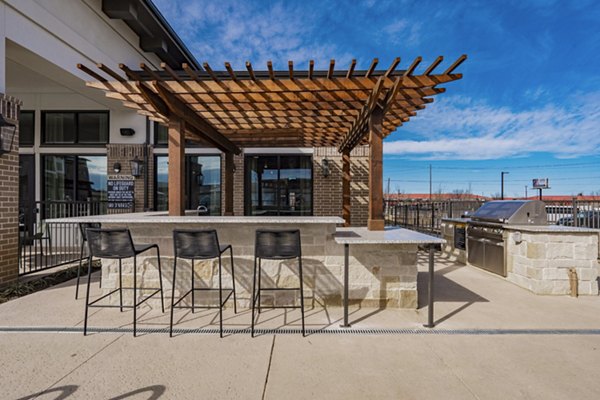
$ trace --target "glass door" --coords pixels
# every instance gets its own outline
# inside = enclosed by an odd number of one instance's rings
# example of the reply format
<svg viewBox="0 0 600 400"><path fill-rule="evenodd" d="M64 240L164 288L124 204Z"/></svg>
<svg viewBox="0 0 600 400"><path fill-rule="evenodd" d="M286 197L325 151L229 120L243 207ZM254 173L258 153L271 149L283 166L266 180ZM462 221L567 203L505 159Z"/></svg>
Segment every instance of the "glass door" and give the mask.
<svg viewBox="0 0 600 400"><path fill-rule="evenodd" d="M246 156L246 182L245 215L312 215L312 158L308 156L275 156Z"/></svg>

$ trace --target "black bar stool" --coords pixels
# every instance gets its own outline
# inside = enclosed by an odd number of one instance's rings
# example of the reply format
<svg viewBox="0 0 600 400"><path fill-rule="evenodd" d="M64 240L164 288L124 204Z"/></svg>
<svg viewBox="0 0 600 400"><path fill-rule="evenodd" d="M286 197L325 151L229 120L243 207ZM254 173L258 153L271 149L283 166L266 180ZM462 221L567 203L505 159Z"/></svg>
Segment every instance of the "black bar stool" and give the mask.
<svg viewBox="0 0 600 400"><path fill-rule="evenodd" d="M78 299L78 295L82 265L82 261L84 257L84 251L85 245L87 241L87 236L86 229L101 229L101 223L80 223L79 228L81 235L81 242L80 257L79 264L77 272L77 279L75 299ZM101 279L100 281L99 287L101 287Z"/></svg>
<svg viewBox="0 0 600 400"><path fill-rule="evenodd" d="M129 229L90 229L86 229L89 253L88 266L88 280L86 296L86 302L84 322L84 335L87 335L87 329L88 311L89 307L119 307L122 312L124 308L133 308L133 336L136 336L137 307L158 293L160 293L161 299L162 312L164 313L164 301L162 283L162 276L159 247L155 244L134 244ZM90 287L91 265L93 257L111 259L117 259L119 262L119 288L111 291L90 303L89 301ZM137 288L137 255L138 255L152 248L156 249L158 261L158 265L160 288ZM124 288L122 284L122 259L133 257L133 287ZM120 302L119 306L107 305L98 305L96 303L111 295L119 290ZM129 289L133 290L133 306L123 306L123 298L122 293L123 289ZM137 301L137 290L153 290L155 291L148 295L141 301Z"/></svg>
<svg viewBox="0 0 600 400"><path fill-rule="evenodd" d="M174 308L191 308L193 313L195 308L195 291L219 291L219 313L220 337L223 337L223 306L233 294L234 306L234 313L237 313L237 304L235 290L235 280L232 245L219 245L218 236L216 230L174 230L173 235L175 260L174 258L170 327L170 335L172 338L173 324L173 314ZM205 260L218 258L219 262L219 288L196 288L194 285L194 260ZM192 261L191 289L180 297L175 302L175 291L177 260L179 258L188 259ZM232 288L222 288L222 254L229 249L231 262ZM192 298L192 306L178 306L179 303L190 294ZM229 291L228 295L223 300L223 290ZM203 308L217 308L208 306Z"/></svg>
<svg viewBox="0 0 600 400"><path fill-rule="evenodd" d="M260 314L261 307L261 291L270 290L296 290L300 292L300 307L296 306L274 306L265 308L301 308L302 330L302 335L305 336L304 301L302 263L300 231L296 230L256 230L252 299L252 312L251 335L254 338L255 314L255 310L257 307ZM298 258L299 288L261 288L261 259L276 260L294 259ZM258 290L256 290L257 280L257 272L258 274Z"/></svg>

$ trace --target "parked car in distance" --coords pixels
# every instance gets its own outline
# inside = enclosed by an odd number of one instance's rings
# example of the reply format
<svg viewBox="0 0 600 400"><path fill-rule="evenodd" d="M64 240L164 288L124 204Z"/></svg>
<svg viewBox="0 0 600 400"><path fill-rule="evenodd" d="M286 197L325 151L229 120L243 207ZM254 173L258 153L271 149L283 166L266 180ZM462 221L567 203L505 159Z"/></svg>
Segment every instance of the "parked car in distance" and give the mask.
<svg viewBox="0 0 600 400"><path fill-rule="evenodd" d="M600 210L590 210L588 211L580 211L577 215L577 225L575 226L581 227L596 228L600 228ZM557 225L570 226L574 226L573 216L560 218L557 222Z"/></svg>

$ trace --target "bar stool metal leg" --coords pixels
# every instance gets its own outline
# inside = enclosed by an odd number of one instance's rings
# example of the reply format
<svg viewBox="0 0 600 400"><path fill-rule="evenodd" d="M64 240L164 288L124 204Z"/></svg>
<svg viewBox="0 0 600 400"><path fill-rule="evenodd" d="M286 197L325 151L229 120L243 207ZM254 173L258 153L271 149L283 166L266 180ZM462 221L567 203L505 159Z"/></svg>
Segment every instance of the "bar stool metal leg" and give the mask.
<svg viewBox="0 0 600 400"><path fill-rule="evenodd" d="M91 273L92 257L90 254L88 261L88 279L86 291L86 303L84 321L84 336L87 335L88 312L89 306L90 287L91 279Z"/></svg>
<svg viewBox="0 0 600 400"><path fill-rule="evenodd" d="M303 278L302 261L302 257L299 257L299 267L300 289L300 297L301 309L302 331L302 335L305 336L305 326L304 305L304 301L303 282Z"/></svg>
<svg viewBox="0 0 600 400"><path fill-rule="evenodd" d="M170 323L169 336L172 337L173 325L174 304L175 294L176 271L177 265L177 257L174 257L173 272L172 290L171 303Z"/></svg>
<svg viewBox="0 0 600 400"><path fill-rule="evenodd" d="M223 310L222 289L222 258L219 254L218 260L219 258L219 278L218 276L219 282L219 314L220 334L221 339L223 336Z"/></svg>
<svg viewBox="0 0 600 400"><path fill-rule="evenodd" d="M122 286L123 288L122 279L122 261L123 260L119 259L119 286L120 306L120 311L123 312L123 301Z"/></svg>
<svg viewBox="0 0 600 400"><path fill-rule="evenodd" d="M133 336L136 337L136 330L137 308L137 256L134 256L133 271Z"/></svg>
<svg viewBox="0 0 600 400"><path fill-rule="evenodd" d="M75 298L77 301L78 297L78 294L80 282L80 277L82 266L82 262L84 254L83 255L84 249L84 242L83 240L81 244L80 257L79 264L77 272L77 276L76 291Z"/></svg>
<svg viewBox="0 0 600 400"><path fill-rule="evenodd" d="M195 311L195 272L194 259L192 259L191 264L191 293L192 303L191 307L192 311L192 315Z"/></svg>
<svg viewBox="0 0 600 400"><path fill-rule="evenodd" d="M256 294L256 281L257 263L257 259L255 256L254 261L253 276L252 297L251 299L252 311L251 332L251 337L254 337L255 312Z"/></svg>
<svg viewBox="0 0 600 400"><path fill-rule="evenodd" d="M232 282L233 291L234 307L234 314L238 313L237 312L237 301L236 296L235 279L234 266L233 255L233 251L231 246L230 249L231 268Z"/></svg>
<svg viewBox="0 0 600 400"><path fill-rule="evenodd" d="M261 268L261 258L258 258L258 295L257 293L258 299L258 307L257 305L258 314L262 313L261 312L261 277L262 273Z"/></svg>
<svg viewBox="0 0 600 400"><path fill-rule="evenodd" d="M166 312L165 311L164 304L164 298L163 287L162 278L161 263L160 252L158 246L156 246L159 276L159 280L160 286L159 285L160 290L161 302L162 313Z"/></svg>

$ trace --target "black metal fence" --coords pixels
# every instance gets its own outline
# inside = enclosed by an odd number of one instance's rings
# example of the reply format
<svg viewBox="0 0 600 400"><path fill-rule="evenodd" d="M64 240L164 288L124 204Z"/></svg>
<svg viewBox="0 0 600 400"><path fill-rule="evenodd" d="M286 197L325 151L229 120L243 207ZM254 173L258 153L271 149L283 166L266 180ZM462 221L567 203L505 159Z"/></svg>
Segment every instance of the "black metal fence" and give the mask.
<svg viewBox="0 0 600 400"><path fill-rule="evenodd" d="M486 201L472 200L421 201L408 201L386 200L385 205L385 217L386 225L400 226L412 229L436 234L440 234L440 223L443 218L458 218L475 211ZM555 224L567 226L586 227L600 229L600 200L582 200L574 199L570 201L545 201L548 218L548 224Z"/></svg>
<svg viewBox="0 0 600 400"><path fill-rule="evenodd" d="M484 202L476 200L429 201L400 201L388 200L385 204L385 217L386 225L402 226L410 229L432 233L439 233L441 219L446 218L457 218L467 213L471 213L478 209Z"/></svg>
<svg viewBox="0 0 600 400"><path fill-rule="evenodd" d="M48 201L46 202L35 202L33 207L21 207L19 218L19 233L18 252L19 274L23 275L74 262L79 261L81 250L81 237L78 224L74 223L48 223L47 219L88 216L107 214L107 201Z"/></svg>

